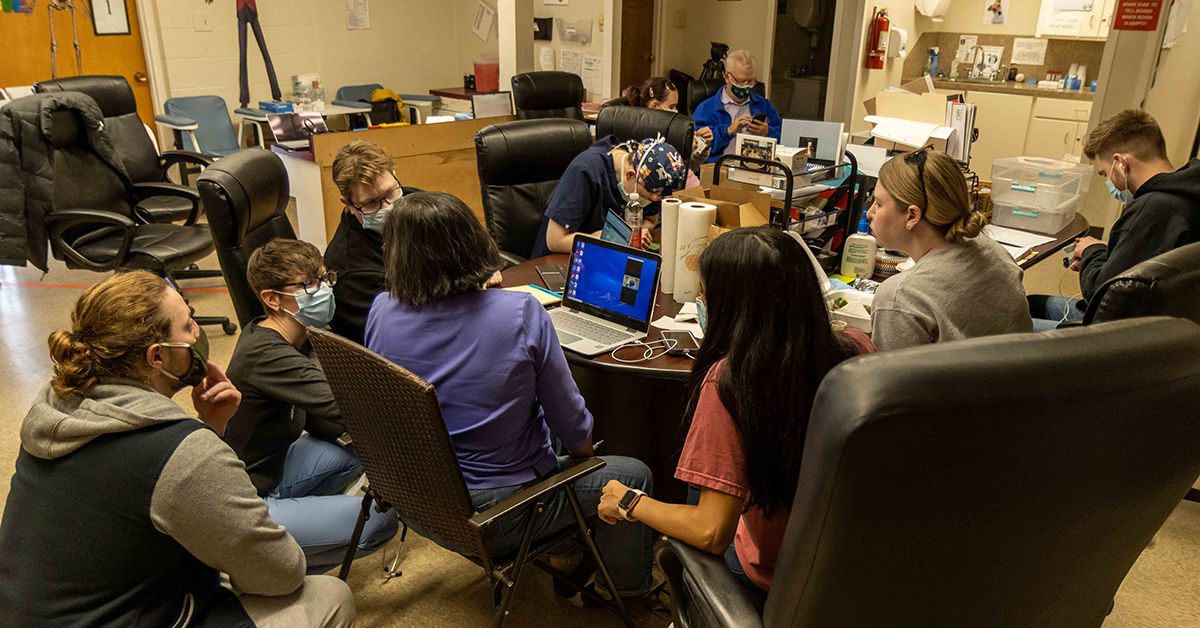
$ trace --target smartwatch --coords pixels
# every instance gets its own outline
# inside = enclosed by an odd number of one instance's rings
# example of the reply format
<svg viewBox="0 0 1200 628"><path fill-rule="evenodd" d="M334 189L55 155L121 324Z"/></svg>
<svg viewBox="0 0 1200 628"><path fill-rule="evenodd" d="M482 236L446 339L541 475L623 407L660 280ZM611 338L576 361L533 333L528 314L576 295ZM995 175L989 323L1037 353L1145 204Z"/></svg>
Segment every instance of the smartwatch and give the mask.
<svg viewBox="0 0 1200 628"><path fill-rule="evenodd" d="M629 520L628 514L638 502L645 493L643 491L635 489L630 489L623 495L618 504L618 511L623 519Z"/></svg>

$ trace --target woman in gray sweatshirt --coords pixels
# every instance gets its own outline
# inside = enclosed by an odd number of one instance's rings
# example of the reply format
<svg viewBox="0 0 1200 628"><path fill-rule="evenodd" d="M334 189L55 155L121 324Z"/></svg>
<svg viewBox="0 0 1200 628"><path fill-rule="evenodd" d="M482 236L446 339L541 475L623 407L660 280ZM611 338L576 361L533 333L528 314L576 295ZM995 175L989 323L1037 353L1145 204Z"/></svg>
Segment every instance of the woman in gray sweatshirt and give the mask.
<svg viewBox="0 0 1200 628"><path fill-rule="evenodd" d="M21 427L22 445L0 529L0 625L7 627L44 626L352 627L355 616L353 597L344 582L327 576L305 576L305 554L284 528L271 518L240 462L221 437L242 396L207 355L207 341L180 295L162 279L143 270L115 275L84 292L72 312L72 331L57 331L48 338L55 376L34 402ZM199 421L173 402L170 397L189 387ZM229 588L221 584L220 573L229 574Z"/></svg>
<svg viewBox="0 0 1200 628"><path fill-rule="evenodd" d="M878 288L872 306L873 329L872 340L880 351L989 335L1033 331L1032 321L1022 282L1023 272L1003 248L981 232L990 217L972 206L962 171L950 156L927 148L895 156L881 167L874 194L875 200L868 213L878 246L907 253L916 263L911 269L888 278Z"/></svg>

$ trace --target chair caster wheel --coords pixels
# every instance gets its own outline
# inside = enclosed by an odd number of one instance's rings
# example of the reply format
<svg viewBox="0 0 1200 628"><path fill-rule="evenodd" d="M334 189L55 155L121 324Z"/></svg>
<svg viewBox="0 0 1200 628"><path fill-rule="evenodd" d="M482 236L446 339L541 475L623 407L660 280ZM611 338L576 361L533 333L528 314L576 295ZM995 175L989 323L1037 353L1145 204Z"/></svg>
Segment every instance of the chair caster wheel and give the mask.
<svg viewBox="0 0 1200 628"><path fill-rule="evenodd" d="M237 332L238 326L232 322L222 323L222 329L226 335L233 335Z"/></svg>

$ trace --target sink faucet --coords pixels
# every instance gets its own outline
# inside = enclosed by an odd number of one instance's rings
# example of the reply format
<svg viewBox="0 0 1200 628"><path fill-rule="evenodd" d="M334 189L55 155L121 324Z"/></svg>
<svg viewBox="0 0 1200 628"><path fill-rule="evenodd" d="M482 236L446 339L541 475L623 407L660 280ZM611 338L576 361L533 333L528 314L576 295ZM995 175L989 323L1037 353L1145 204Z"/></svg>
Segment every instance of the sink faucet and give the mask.
<svg viewBox="0 0 1200 628"><path fill-rule="evenodd" d="M982 74L982 70L976 70L975 67L976 53L977 49L980 53L984 52L980 45L975 45L968 51L968 63L970 68L967 74L967 78L981 78Z"/></svg>

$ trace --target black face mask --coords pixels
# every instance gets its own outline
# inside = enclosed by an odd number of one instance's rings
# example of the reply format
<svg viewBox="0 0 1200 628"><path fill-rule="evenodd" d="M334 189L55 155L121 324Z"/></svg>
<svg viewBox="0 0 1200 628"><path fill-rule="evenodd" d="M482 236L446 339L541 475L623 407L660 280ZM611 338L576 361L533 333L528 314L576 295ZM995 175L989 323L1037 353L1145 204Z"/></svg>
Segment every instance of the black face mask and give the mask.
<svg viewBox="0 0 1200 628"><path fill-rule="evenodd" d="M158 366L158 370L169 377L178 381L186 386L194 387L205 381L207 375L209 347L208 340L204 329L200 327L198 340L193 344L189 345L185 343L168 342L159 344L166 347L188 348L190 353L190 362L188 370L182 375L176 375Z"/></svg>

